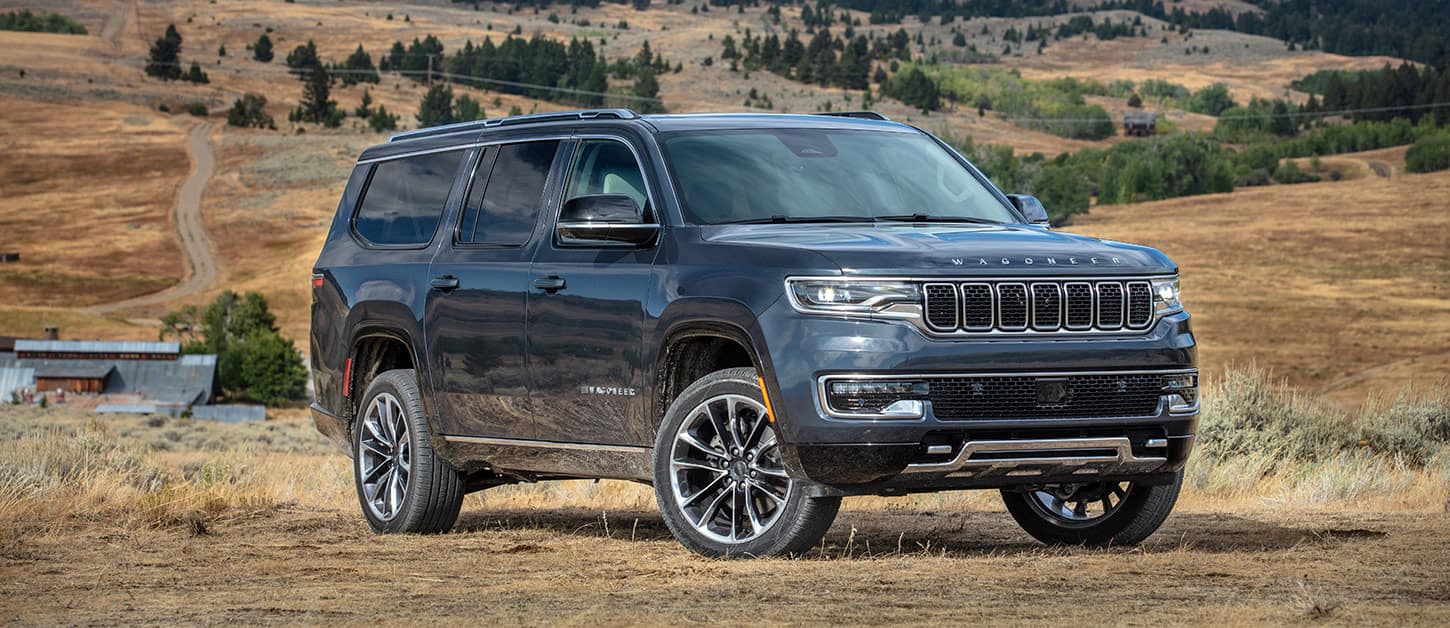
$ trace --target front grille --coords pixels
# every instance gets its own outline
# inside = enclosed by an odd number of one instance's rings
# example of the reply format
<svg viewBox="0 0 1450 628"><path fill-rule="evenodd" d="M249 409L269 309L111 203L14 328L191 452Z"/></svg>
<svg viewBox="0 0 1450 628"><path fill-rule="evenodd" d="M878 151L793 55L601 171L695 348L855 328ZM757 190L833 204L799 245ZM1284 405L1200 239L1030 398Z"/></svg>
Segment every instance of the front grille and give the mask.
<svg viewBox="0 0 1450 628"><path fill-rule="evenodd" d="M1103 374L1060 376L972 376L933 378L927 380L930 387L929 397L936 417L943 420L971 420L1009 418L1104 418L1153 416L1164 393L1164 373L1145 374ZM1039 381L1049 386L1063 386L1067 391L1065 396L1042 400L1039 389Z"/></svg>
<svg viewBox="0 0 1450 628"><path fill-rule="evenodd" d="M1144 331L1154 320L1154 304L1150 283L1145 280L1068 281L1064 280L1025 281L985 281L966 283L928 283L923 286L925 318L929 328L934 332L1004 333L1082 331Z"/></svg>
<svg viewBox="0 0 1450 628"><path fill-rule="evenodd" d="M932 328L940 330L950 330L957 327L956 289L953 284L925 284L923 288L925 299L925 305L926 321Z"/></svg>

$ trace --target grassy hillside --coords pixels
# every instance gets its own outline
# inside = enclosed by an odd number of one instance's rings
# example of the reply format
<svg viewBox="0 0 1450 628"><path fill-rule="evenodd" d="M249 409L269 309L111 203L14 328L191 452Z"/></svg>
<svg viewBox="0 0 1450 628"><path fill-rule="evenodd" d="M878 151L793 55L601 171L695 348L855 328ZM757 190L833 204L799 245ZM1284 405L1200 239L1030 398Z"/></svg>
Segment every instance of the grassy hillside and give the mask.
<svg viewBox="0 0 1450 628"><path fill-rule="evenodd" d="M303 90L281 62L292 48L313 39L324 61L339 62L360 43L379 61L391 43L436 35L450 52L466 42L509 35L588 38L611 60L633 56L645 42L683 70L659 75L664 105L675 112L741 110L751 89L781 112L858 107L862 92L804 84L770 72L733 70L720 58L723 38L807 30L798 8L784 8L778 21L764 6L694 13L691 6L658 4L646 12L613 3L594 8L512 9L511 5L440 3L235 2L62 0L46 4L0 0L0 10L42 9L73 17L89 35L0 32L0 122L15 131L5 139L4 171L17 174L0 183L0 249L19 249L23 262L0 268L0 286L12 297L0 306L0 334L34 335L45 324L59 324L70 337L154 338L149 319L175 303L106 316L83 315L72 308L148 293L177 281L186 271L170 220L171 205L188 165L182 139L198 119L180 112L191 102L210 109L218 168L203 197L203 218L217 250L221 277L213 289L183 300L201 303L223 287L260 290L270 296L285 334L305 339L308 273L351 162L362 148L383 138L350 116L338 130L286 123ZM1097 208L1073 229L1160 246L1183 265L1190 304L1199 318L1208 370L1254 361L1294 384L1346 398L1447 372L1432 348L1446 346L1444 238L1445 175L1400 176L1403 149L1325 158L1320 166L1340 170L1344 181L1242 190L1226 195ZM1100 82L1168 80L1194 89L1222 81L1241 102L1253 96L1303 98L1287 84L1317 69L1379 68L1387 59L1287 50L1281 41L1226 31L1179 32L1156 20L1121 10L1092 13L1093 19L1127 23L1136 17L1146 35L1100 40L1087 33L1001 54L1009 30L1055 29L1073 16L869 24L867 13L844 12L858 34L882 36L905 29L915 58L948 58L950 50L970 47L993 54L992 71L1015 70L1028 82L1071 76ZM1070 140L961 107L924 115L889 98L872 105L889 116L973 142L1050 155L1128 141L1119 135L1100 141ZM201 62L210 84L162 83L141 73L147 48L172 23L184 37L181 60ZM332 94L344 111L356 107L364 88L410 127L425 86L386 72L380 85L334 86ZM246 91L265 94L278 131L226 128L220 118L233 99ZM457 86L483 104L487 115L563 109L569 105ZM1155 104L1174 129L1208 130L1214 118ZM266 32L278 57L268 65L253 60L246 47ZM1126 108L1120 98L1087 97L1117 118ZM1287 301L1248 286L1285 286L1296 298Z"/></svg>

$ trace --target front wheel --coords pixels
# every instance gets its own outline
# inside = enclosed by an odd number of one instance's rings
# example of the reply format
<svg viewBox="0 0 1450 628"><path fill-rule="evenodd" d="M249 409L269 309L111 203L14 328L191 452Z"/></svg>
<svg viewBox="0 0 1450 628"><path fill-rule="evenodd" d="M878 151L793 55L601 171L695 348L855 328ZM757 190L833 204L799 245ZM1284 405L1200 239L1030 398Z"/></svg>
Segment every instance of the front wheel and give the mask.
<svg viewBox="0 0 1450 628"><path fill-rule="evenodd" d="M663 519L676 538L688 549L707 556L749 557L800 554L818 543L832 523L840 506L840 497L808 497L798 481L790 477L780 457L777 436L755 371L747 367L715 371L692 384L671 404L655 443L654 486Z"/></svg>
<svg viewBox="0 0 1450 628"><path fill-rule="evenodd" d="M1154 533L1168 517L1176 503L1184 477L1180 470L1171 483L1149 486L1126 482L1102 482L1046 486L1024 491L1002 491L1002 498L1010 514L1029 535L1046 544L1098 547L1136 545Z"/></svg>

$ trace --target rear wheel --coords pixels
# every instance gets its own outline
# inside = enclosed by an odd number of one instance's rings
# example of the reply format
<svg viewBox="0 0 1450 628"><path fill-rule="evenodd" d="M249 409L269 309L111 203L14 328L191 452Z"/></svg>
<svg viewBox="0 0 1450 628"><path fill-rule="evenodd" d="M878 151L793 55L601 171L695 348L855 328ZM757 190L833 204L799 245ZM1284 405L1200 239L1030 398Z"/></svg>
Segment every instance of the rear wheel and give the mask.
<svg viewBox="0 0 1450 628"><path fill-rule="evenodd" d="M353 430L355 485L364 516L374 531L381 533L436 533L448 531L457 519L464 495L464 477L435 454L431 445L431 433L424 417L414 370L391 370L376 377L368 387Z"/></svg>
<svg viewBox="0 0 1450 628"><path fill-rule="evenodd" d="M713 372L692 384L670 406L656 441L654 471L657 500L667 526L684 546L706 556L763 556L802 553L818 543L834 520L841 498L809 497L787 472L780 456L777 437L754 369L738 368Z"/></svg>
<svg viewBox="0 0 1450 628"><path fill-rule="evenodd" d="M1079 545L1095 547L1136 545L1154 533L1171 513L1181 488L1183 474L1181 470L1171 483L1151 486L1125 482L1105 482L1053 485L1027 491L1003 491L1002 496L1009 513L1026 532L1040 541L1052 545Z"/></svg>

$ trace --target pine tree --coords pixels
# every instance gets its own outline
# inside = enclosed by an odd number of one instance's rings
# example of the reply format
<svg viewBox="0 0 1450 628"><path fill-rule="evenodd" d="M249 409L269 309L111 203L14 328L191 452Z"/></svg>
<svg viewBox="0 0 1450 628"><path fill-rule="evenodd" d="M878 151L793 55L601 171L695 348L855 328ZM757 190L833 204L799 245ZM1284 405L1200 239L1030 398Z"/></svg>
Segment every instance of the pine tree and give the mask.
<svg viewBox="0 0 1450 628"><path fill-rule="evenodd" d="M181 48L182 38L173 24L169 24L163 37L156 40L149 52L145 73L163 80L176 80L181 78L182 74L179 59Z"/></svg>
<svg viewBox="0 0 1450 628"><path fill-rule="evenodd" d="M658 101L659 95L659 84L653 69L645 68L638 73L631 91L635 96L652 100L639 101L639 107L642 113L664 113L664 106Z"/></svg>
<svg viewBox="0 0 1450 628"><path fill-rule="evenodd" d="M372 101L369 90L365 89L361 97L360 105L355 110L354 114L356 117L365 119L370 117L372 113L371 105Z"/></svg>
<svg viewBox="0 0 1450 628"><path fill-rule="evenodd" d="M371 83L376 84L380 82L380 77L370 55L365 51L360 43L356 50L343 62L341 69L345 70L340 78L345 86L350 86L357 83Z"/></svg>
<svg viewBox="0 0 1450 628"><path fill-rule="evenodd" d="M486 115L480 103L466 94L462 94L457 98L455 106L455 117L459 122L463 122L484 119Z"/></svg>
<svg viewBox="0 0 1450 628"><path fill-rule="evenodd" d="M309 40L306 45L299 45L287 56L285 63L299 78L306 79L309 75L308 70L321 66L314 41Z"/></svg>
<svg viewBox="0 0 1450 628"><path fill-rule="evenodd" d="M289 118L292 122L306 122L319 123L330 128L339 126L344 115L337 107L337 103L330 98L331 77L324 67L317 65L312 68L303 87L303 93L298 107Z"/></svg>
<svg viewBox="0 0 1450 628"><path fill-rule="evenodd" d="M419 110L415 117L419 124L420 128L450 124L456 121L453 104L453 94L450 86L443 84L437 84L430 88L421 101Z"/></svg>
<svg viewBox="0 0 1450 628"><path fill-rule="evenodd" d="M266 63L274 59L273 45L270 39L266 34L262 34L252 48L253 52L253 56L256 61Z"/></svg>
<svg viewBox="0 0 1450 628"><path fill-rule="evenodd" d="M187 73L184 78L188 81L193 83L202 84L209 83L209 78L197 62L193 61Z"/></svg>

